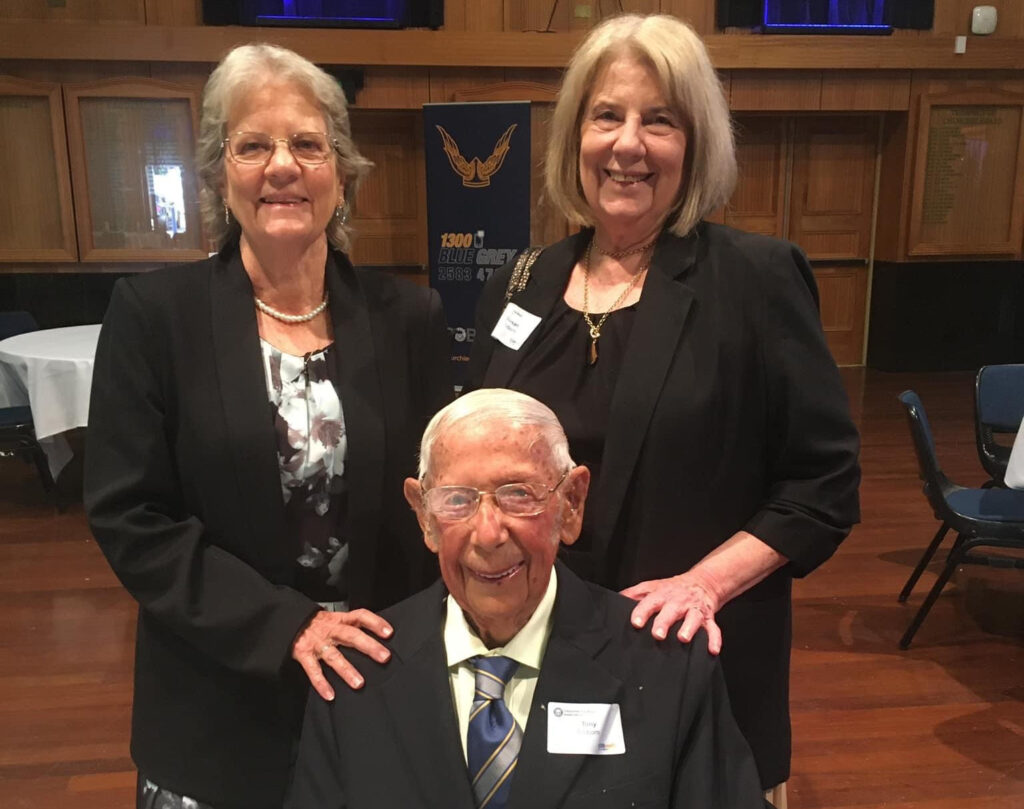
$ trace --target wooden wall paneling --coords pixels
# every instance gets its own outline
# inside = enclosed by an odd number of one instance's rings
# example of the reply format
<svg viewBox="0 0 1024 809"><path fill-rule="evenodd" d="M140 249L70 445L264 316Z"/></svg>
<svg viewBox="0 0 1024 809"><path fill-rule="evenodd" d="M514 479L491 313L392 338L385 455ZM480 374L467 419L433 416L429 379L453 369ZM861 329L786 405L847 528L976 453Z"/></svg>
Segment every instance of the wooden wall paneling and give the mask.
<svg viewBox="0 0 1024 809"><path fill-rule="evenodd" d="M550 117L553 110L553 103L533 103L531 107L531 206L530 239L531 245L549 245L566 237L569 233L568 222L560 212L556 210L548 200L545 191L543 167L548 140Z"/></svg>
<svg viewBox="0 0 1024 809"><path fill-rule="evenodd" d="M726 70L716 70L717 74L722 86L723 91L727 100L731 98L732 76L732 71Z"/></svg>
<svg viewBox="0 0 1024 809"><path fill-rule="evenodd" d="M188 26L202 25L202 0L145 0L145 17L147 25Z"/></svg>
<svg viewBox="0 0 1024 809"><path fill-rule="evenodd" d="M195 134L198 130L199 97L196 88L157 80L137 78L64 85L63 89L79 250L81 261L107 261L186 260L207 257L206 241L202 233L194 155ZM148 160L162 166L164 158L155 152L170 144L182 169L186 230L165 239L165 231L154 219L153 204L147 184ZM158 130L172 133L166 144L152 144L152 133ZM95 147L91 152L86 142L92 138ZM99 105L105 103L109 109L102 111ZM179 114L179 104L184 106L183 114Z"/></svg>
<svg viewBox="0 0 1024 809"><path fill-rule="evenodd" d="M791 193L789 207L789 238L800 245L812 259L869 259L878 133L878 119L874 116L814 116L795 118Z"/></svg>
<svg viewBox="0 0 1024 809"><path fill-rule="evenodd" d="M151 26L129 23L119 26L115 37L108 23L53 25L46 22L13 22L0 19L0 37L6 58L59 60L150 61L157 55L161 61L214 63L242 37L267 41L295 50L320 65L406 65L448 67L564 67L583 32L564 30L540 36L506 24L506 31L486 36L477 31L303 29L278 27L240 29L232 26ZM713 62L718 68L754 71L887 70L1024 70L1024 51L1019 38L972 38L967 53L953 58L951 43L945 38L817 37L710 34L705 41ZM511 13L512 0L505 5Z"/></svg>
<svg viewBox="0 0 1024 809"><path fill-rule="evenodd" d="M587 31L600 20L602 13L599 0L569 0L565 3L569 11L569 21L568 28L572 31Z"/></svg>
<svg viewBox="0 0 1024 809"><path fill-rule="evenodd" d="M429 101L433 103L449 103L455 101L457 94L474 90L478 88L501 84L505 78L505 68L483 68L470 71L458 68L431 68L429 72Z"/></svg>
<svg viewBox="0 0 1024 809"><path fill-rule="evenodd" d="M822 76L820 71L750 70L733 70L731 76L729 101L731 109L738 111L748 110L759 111L815 111L821 108Z"/></svg>
<svg viewBox="0 0 1024 809"><path fill-rule="evenodd" d="M423 104L430 102L430 89L429 74L427 68L396 68L375 67L364 69L364 87L357 93L355 107L370 109L420 109Z"/></svg>
<svg viewBox="0 0 1024 809"><path fill-rule="evenodd" d="M862 264L844 266L815 266L813 271L820 295L820 309L822 325L830 349L837 364L842 365L862 365L867 295L867 266Z"/></svg>
<svg viewBox="0 0 1024 809"><path fill-rule="evenodd" d="M473 0L444 0L444 23L443 30L448 31L462 31L466 30L466 6Z"/></svg>
<svg viewBox="0 0 1024 809"><path fill-rule="evenodd" d="M1021 72L1001 71L944 71L940 72L924 71L915 72L912 84L912 95L911 105L915 110L922 95L939 95L949 93L958 93L969 94L975 92L985 93L991 91L1007 93L1024 94L1024 76Z"/></svg>
<svg viewBox="0 0 1024 809"><path fill-rule="evenodd" d="M144 24L146 20L146 0L66 0L59 5L41 0L5 0L0 6L0 20L9 21L33 21L53 23L74 23L83 22L106 23L129 23Z"/></svg>
<svg viewBox="0 0 1024 809"><path fill-rule="evenodd" d="M864 110L868 111L899 110L908 110L910 103L911 72L907 71L893 71L862 73L836 73L829 71L822 71L821 109L836 111Z"/></svg>
<svg viewBox="0 0 1024 809"><path fill-rule="evenodd" d="M732 227L781 238L784 233L785 180L788 170L785 118L777 116L744 116L736 119L737 157L739 172L738 184L724 212L724 222Z"/></svg>
<svg viewBox="0 0 1024 809"><path fill-rule="evenodd" d="M47 261L75 261L77 254L64 118L59 85L0 76L0 132L4 133L4 146L0 153L0 175L3 179L4 192L0 197L0 260Z"/></svg>
<svg viewBox="0 0 1024 809"><path fill-rule="evenodd" d="M191 88L201 95L203 89L215 65L211 64L201 64L185 63L181 64L154 62L151 67L150 74L152 78Z"/></svg>
<svg viewBox="0 0 1024 809"><path fill-rule="evenodd" d="M525 82L547 86L556 93L561 83L563 71L559 69L545 68L505 68L505 82Z"/></svg>
<svg viewBox="0 0 1024 809"><path fill-rule="evenodd" d="M352 112L353 136L362 153L376 165L360 186L353 209L352 224L357 233L352 252L353 263L369 265L425 265L427 261L426 249L425 174L423 163L422 114L417 111L372 111L359 109Z"/></svg>
<svg viewBox="0 0 1024 809"><path fill-rule="evenodd" d="M506 31L520 31L543 32L547 31L564 32L570 30L572 0L559 0L556 4L555 0L505 0Z"/></svg>
<svg viewBox="0 0 1024 809"><path fill-rule="evenodd" d="M592 15L591 26L609 17L623 13L654 14L662 12L662 0L591 0L591 4L595 10Z"/></svg>
<svg viewBox="0 0 1024 809"><path fill-rule="evenodd" d="M697 33L703 36L715 33L715 0L660 0L660 12L671 14L689 23Z"/></svg>
<svg viewBox="0 0 1024 809"><path fill-rule="evenodd" d="M460 90L456 90L453 94L453 101L462 102L528 101L545 102L554 102L557 96L557 88L551 85L531 82L506 81L497 84L473 86Z"/></svg>
<svg viewBox="0 0 1024 809"><path fill-rule="evenodd" d="M502 31L504 27L504 12L505 0L466 0L465 29L472 31Z"/></svg>
<svg viewBox="0 0 1024 809"><path fill-rule="evenodd" d="M906 225L908 216L911 185L908 179L911 175L913 160L910 132L911 128L911 118L908 114L895 113L883 115L881 143L881 169L879 179L879 194L876 224L875 260L894 262L904 260L906 249Z"/></svg>
<svg viewBox="0 0 1024 809"><path fill-rule="evenodd" d="M0 60L0 74L36 81L51 82L60 84L85 82L116 78L131 77L149 78L152 74L152 65L147 62L103 62L68 60L10 60Z"/></svg>
<svg viewBox="0 0 1024 809"><path fill-rule="evenodd" d="M1019 256L1024 228L1024 94L999 88L923 95L920 99L907 253L912 256L995 255Z"/></svg>

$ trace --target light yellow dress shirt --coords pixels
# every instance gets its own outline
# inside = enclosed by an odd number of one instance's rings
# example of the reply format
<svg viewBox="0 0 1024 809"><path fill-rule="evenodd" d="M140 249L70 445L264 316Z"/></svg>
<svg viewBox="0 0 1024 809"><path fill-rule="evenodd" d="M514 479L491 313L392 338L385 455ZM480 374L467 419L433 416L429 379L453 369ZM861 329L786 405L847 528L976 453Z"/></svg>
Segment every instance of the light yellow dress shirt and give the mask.
<svg viewBox="0 0 1024 809"><path fill-rule="evenodd" d="M516 660L520 665L505 688L505 702L516 721L524 732L540 671L540 667L552 627L552 615L557 587L556 572L552 569L548 586L536 610L524 627L504 646L489 650L469 624L461 608L450 595L446 598L447 609L443 632L450 681L464 757L467 757L467 735L469 718L475 690L475 675L468 660L475 656L503 656Z"/></svg>

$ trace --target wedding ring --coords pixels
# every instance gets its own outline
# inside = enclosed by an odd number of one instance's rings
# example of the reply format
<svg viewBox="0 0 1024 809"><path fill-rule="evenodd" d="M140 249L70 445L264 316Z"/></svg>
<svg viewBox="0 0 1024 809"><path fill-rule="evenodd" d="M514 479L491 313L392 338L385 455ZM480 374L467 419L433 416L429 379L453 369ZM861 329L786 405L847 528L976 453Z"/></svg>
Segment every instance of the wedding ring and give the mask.
<svg viewBox="0 0 1024 809"><path fill-rule="evenodd" d="M324 644L319 650L321 658L325 655L328 650L334 648L333 644Z"/></svg>

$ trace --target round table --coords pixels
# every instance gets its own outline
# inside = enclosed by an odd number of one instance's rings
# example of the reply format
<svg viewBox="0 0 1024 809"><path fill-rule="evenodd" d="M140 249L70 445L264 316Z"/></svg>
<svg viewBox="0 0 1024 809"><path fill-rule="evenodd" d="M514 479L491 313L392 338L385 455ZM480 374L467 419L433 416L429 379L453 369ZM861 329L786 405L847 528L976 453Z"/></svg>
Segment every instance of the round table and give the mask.
<svg viewBox="0 0 1024 809"><path fill-rule="evenodd" d="M0 406L28 405L31 409L37 438L48 456L51 472L55 478L71 457L70 450L60 434L66 431L87 425L90 393L94 360L100 329L99 324L27 332L0 341Z"/></svg>

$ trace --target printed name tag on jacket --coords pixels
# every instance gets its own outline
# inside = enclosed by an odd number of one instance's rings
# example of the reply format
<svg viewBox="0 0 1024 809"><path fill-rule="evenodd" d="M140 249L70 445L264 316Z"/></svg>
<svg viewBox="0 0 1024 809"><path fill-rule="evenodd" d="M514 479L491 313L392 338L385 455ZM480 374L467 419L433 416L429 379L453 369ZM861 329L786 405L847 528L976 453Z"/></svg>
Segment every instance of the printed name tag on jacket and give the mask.
<svg viewBox="0 0 1024 809"><path fill-rule="evenodd" d="M547 710L547 749L549 753L560 754L608 755L618 755L626 753L619 704L607 704L549 702Z"/></svg>
<svg viewBox="0 0 1024 809"><path fill-rule="evenodd" d="M513 303L508 303L502 313L490 336L512 350L518 350L541 321L541 317L533 314Z"/></svg>

